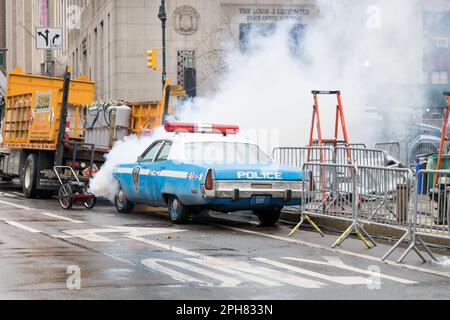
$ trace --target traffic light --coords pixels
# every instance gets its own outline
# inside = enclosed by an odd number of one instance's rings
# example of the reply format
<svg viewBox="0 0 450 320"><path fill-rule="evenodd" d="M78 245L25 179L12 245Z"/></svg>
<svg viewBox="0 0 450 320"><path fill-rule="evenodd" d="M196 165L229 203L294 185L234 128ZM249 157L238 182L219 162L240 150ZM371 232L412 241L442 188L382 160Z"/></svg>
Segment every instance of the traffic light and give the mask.
<svg viewBox="0 0 450 320"><path fill-rule="evenodd" d="M148 68L155 70L157 70L157 49L152 49L147 52L147 57L148 65L147 63Z"/></svg>

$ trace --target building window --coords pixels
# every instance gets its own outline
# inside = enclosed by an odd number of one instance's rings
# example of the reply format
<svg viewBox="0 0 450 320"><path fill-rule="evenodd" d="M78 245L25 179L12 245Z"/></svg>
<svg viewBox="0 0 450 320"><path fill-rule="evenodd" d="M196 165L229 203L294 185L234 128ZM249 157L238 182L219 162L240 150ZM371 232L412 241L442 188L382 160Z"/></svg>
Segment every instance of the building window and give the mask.
<svg viewBox="0 0 450 320"><path fill-rule="evenodd" d="M195 50L178 50L177 53L177 81L178 85L184 85L185 77L185 72L186 68L190 68L195 69Z"/></svg>
<svg viewBox="0 0 450 320"><path fill-rule="evenodd" d="M434 43L436 48L448 48L448 38L444 37L436 37L434 38L433 39Z"/></svg>
<svg viewBox="0 0 450 320"><path fill-rule="evenodd" d="M197 96L197 82L196 59L196 54L195 50L177 50L177 79L178 85L183 86L185 90L188 97L193 97Z"/></svg>
<svg viewBox="0 0 450 320"><path fill-rule="evenodd" d="M431 74L431 83L434 84L444 84L442 85L448 84L448 71L432 71Z"/></svg>
<svg viewBox="0 0 450 320"><path fill-rule="evenodd" d="M6 69L5 66L6 62L5 59L6 61L5 56L5 52L1 51L0 52L0 69Z"/></svg>

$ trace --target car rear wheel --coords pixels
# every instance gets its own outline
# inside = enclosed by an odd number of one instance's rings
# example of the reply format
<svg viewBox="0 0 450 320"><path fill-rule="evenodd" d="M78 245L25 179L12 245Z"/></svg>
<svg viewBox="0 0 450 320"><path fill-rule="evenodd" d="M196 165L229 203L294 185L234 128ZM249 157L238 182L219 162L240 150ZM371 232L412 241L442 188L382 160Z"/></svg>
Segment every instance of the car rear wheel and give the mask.
<svg viewBox="0 0 450 320"><path fill-rule="evenodd" d="M173 196L171 196L168 201L168 206L170 217L172 222L176 224L188 224L191 216L191 212L190 208L182 204L177 197Z"/></svg>
<svg viewBox="0 0 450 320"><path fill-rule="evenodd" d="M281 214L281 208L269 208L271 209L267 209L255 210L253 211L256 216L258 216L258 217L260 221L263 226L274 226L279 221Z"/></svg>
<svg viewBox="0 0 450 320"><path fill-rule="evenodd" d="M134 209L134 204L130 201L127 198L125 193L121 187L118 194L115 198L115 205L118 212L124 214L131 213Z"/></svg>

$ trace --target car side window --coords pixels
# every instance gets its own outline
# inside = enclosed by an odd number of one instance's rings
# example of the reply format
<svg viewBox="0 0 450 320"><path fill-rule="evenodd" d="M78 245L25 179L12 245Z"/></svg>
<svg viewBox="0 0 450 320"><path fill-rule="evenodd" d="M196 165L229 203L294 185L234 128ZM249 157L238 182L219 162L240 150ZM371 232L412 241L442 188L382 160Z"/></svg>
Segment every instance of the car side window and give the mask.
<svg viewBox="0 0 450 320"><path fill-rule="evenodd" d="M164 142L159 142L150 147L142 157L142 161L145 162L153 162L155 158L163 143Z"/></svg>
<svg viewBox="0 0 450 320"><path fill-rule="evenodd" d="M155 158L155 162L167 161L172 147L172 142L166 142L165 144L159 153L156 159Z"/></svg>

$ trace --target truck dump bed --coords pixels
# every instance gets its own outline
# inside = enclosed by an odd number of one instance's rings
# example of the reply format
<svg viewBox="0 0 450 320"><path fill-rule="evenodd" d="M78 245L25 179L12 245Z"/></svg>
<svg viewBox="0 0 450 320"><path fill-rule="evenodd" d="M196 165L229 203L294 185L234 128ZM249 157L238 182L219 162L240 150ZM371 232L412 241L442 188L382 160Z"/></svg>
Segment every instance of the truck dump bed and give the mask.
<svg viewBox="0 0 450 320"><path fill-rule="evenodd" d="M62 97L63 79L29 75L24 73L20 68L16 68L8 75L5 106L5 115L3 121L3 142L2 147L12 149L51 150L55 150L58 137L58 128ZM81 77L75 80L71 80L68 103L68 109L70 128L69 139L84 140L84 119L86 106L93 102L94 94L94 83L89 81L86 77Z"/></svg>

